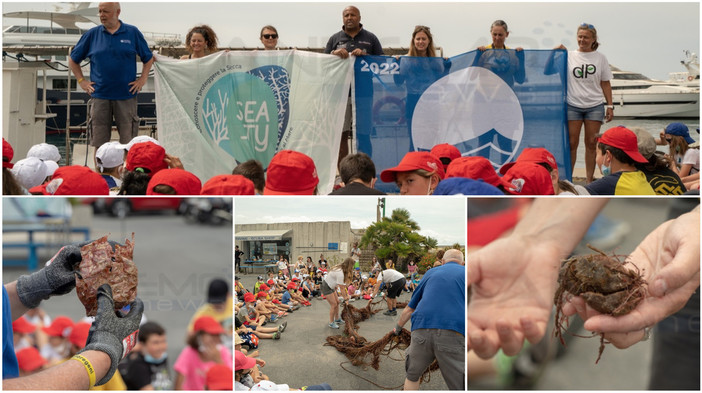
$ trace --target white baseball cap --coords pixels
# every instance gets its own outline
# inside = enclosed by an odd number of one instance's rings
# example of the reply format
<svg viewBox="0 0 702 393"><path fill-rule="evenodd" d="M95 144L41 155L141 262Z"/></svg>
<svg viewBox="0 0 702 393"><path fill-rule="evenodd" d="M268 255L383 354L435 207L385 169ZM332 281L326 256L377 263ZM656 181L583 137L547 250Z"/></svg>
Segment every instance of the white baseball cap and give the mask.
<svg viewBox="0 0 702 393"><path fill-rule="evenodd" d="M44 160L44 164L45 164L47 168L47 172L46 175L47 177L52 176L53 176L54 173L59 167L58 163L54 161L48 160Z"/></svg>
<svg viewBox="0 0 702 393"><path fill-rule="evenodd" d="M27 158L20 160L14 164L14 166L11 170L14 177L24 188L28 190L43 183L47 176L47 166L42 160L36 157L27 157Z"/></svg>
<svg viewBox="0 0 702 393"><path fill-rule="evenodd" d="M45 143L41 143L32 146L27 153L27 157L34 157L38 158L43 161L51 161L58 162L62 159L58 149L55 145Z"/></svg>
<svg viewBox="0 0 702 393"><path fill-rule="evenodd" d="M96 157L99 161L98 166L101 172L106 168L114 168L119 166L124 163L124 150L118 146L122 146L118 142L114 141L112 142L107 142L100 146L96 152Z"/></svg>
<svg viewBox="0 0 702 393"><path fill-rule="evenodd" d="M152 142L160 146L161 146L159 142L155 139L149 136L144 135L140 135L135 137L129 142L126 144L117 144L118 149L123 149L130 150L131 147L135 144L145 142Z"/></svg>

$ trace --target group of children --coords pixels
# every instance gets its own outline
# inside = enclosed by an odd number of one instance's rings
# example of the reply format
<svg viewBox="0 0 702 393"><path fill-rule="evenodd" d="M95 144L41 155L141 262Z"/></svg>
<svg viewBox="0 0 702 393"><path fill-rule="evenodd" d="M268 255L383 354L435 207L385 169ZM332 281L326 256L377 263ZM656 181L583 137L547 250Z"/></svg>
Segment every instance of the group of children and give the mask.
<svg viewBox="0 0 702 393"><path fill-rule="evenodd" d="M634 195L681 194L689 190L699 190L699 143L690 137L688 127L681 123L670 123L656 139L643 129L631 130L621 126L611 128L598 137L596 163L604 177L583 187L561 179L555 157L544 148L525 148L515 161L504 165L497 171L488 159L478 156L462 156L458 149L448 144L436 145L430 152L408 152L397 166L382 171L380 176L383 181L396 183L402 195L551 195L555 194L588 195ZM138 136L125 145L110 141L96 151L96 171L80 166L58 167L61 157L56 146L43 143L32 147L26 157L13 164L13 148L3 138L3 194L79 195L311 195L316 194L319 181L314 161L304 153L288 150L279 151L272 159L265 173L260 162L252 160L240 164L229 174L216 175L203 184L198 177L184 169L178 158L168 155L158 141L147 136ZM339 164L340 180L332 194L358 194L381 193L373 189L375 182L375 167L371 159L362 152L345 157ZM656 151L656 145L670 145L670 155Z"/></svg>

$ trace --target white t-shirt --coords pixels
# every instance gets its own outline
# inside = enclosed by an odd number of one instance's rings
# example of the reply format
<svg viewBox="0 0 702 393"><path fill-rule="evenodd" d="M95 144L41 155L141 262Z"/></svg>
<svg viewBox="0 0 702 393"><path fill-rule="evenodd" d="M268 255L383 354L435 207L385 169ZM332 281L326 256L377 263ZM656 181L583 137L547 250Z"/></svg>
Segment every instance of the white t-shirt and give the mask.
<svg viewBox="0 0 702 393"><path fill-rule="evenodd" d="M607 60L605 56L597 51L590 52L568 51L568 63L567 100L568 104L580 108L590 108L606 102L600 83L611 80L613 76Z"/></svg>
<svg viewBox="0 0 702 393"><path fill-rule="evenodd" d="M287 263L284 261L278 261L277 263L279 271L280 270L284 270L288 268Z"/></svg>
<svg viewBox="0 0 702 393"><path fill-rule="evenodd" d="M692 168L689 174L694 174L699 172L700 156L700 150L696 148L689 148L686 152L682 160L682 164L691 164Z"/></svg>
<svg viewBox="0 0 702 393"><path fill-rule="evenodd" d="M344 285L344 276L343 271L339 269L340 270L331 270L324 276L324 280L331 289L335 289L337 285Z"/></svg>
<svg viewBox="0 0 702 393"><path fill-rule="evenodd" d="M393 269L386 269L379 274L378 279L380 281L384 282L388 284L404 278L403 274Z"/></svg>

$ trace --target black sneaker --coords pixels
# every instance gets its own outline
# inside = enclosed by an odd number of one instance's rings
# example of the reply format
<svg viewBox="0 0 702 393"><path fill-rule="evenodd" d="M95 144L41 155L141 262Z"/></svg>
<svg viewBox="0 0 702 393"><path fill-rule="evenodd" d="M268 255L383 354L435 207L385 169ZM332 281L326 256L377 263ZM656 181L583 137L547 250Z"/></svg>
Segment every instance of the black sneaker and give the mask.
<svg viewBox="0 0 702 393"><path fill-rule="evenodd" d="M389 315L394 316L398 315L397 314L397 311L396 310L392 310Z"/></svg>
<svg viewBox="0 0 702 393"><path fill-rule="evenodd" d="M389 316L396 315L396 311L394 315L392 310L388 310L384 312L383 315L387 315Z"/></svg>
<svg viewBox="0 0 702 393"><path fill-rule="evenodd" d="M282 322L284 323L282 324L278 327L278 331L281 333L286 329L287 325L287 320L286 322Z"/></svg>

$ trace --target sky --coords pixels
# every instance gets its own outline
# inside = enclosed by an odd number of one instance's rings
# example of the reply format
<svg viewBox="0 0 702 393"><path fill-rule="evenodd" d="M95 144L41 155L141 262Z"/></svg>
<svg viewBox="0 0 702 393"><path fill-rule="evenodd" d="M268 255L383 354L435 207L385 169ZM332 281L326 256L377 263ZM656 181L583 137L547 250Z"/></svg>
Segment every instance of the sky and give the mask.
<svg viewBox="0 0 702 393"><path fill-rule="evenodd" d="M376 220L377 197L300 197L296 198L253 197L251 198L236 198L234 206L234 223L239 224L297 222L342 221L350 221L352 230L366 228ZM393 209L404 208L410 212L410 218L416 221L421 228L419 234L437 239L440 245L451 245L456 243L466 245L466 197L401 197L386 197L386 217L390 217Z"/></svg>
<svg viewBox="0 0 702 393"><path fill-rule="evenodd" d="M259 33L262 26L272 24L279 30L281 46L308 47L324 47L330 35L340 30L342 9L349 4L358 5L365 28L376 34L384 47L408 47L414 25L430 26L436 45L442 47L444 56L451 57L490 43L489 27L496 18L506 21L511 33L507 40L507 46L529 49L550 49L562 43L570 49L576 49L575 33L578 26L584 22L596 26L601 44L599 51L607 56L609 63L625 70L642 73L652 78L666 80L671 72L686 71L679 63L685 58L684 51L689 50L699 54L700 24L700 2L620 2L616 3L594 2L444 2L438 3L416 2L359 2L349 3L327 2L274 2L260 1L255 3L245 2L200 3L186 2L123 2L121 20L148 32L179 33L183 39L192 26L205 23L213 27L219 37L221 47L260 46ZM3 2L3 12L26 10L54 10L54 3ZM18 21L3 20L4 26Z"/></svg>

